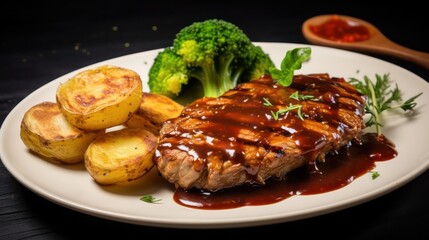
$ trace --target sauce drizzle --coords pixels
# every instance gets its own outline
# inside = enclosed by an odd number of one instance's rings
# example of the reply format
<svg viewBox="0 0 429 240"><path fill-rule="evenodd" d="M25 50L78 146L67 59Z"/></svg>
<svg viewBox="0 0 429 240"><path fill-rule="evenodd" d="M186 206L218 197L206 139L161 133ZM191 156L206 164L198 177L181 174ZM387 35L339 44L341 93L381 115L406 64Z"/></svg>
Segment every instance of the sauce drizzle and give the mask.
<svg viewBox="0 0 429 240"><path fill-rule="evenodd" d="M201 98L186 106L179 117L165 122L167 129L160 140L154 159L160 172L178 187L173 198L178 204L188 207L202 209L225 209L251 205L262 205L275 203L295 195L318 194L341 188L375 167L375 161L392 159L397 154L392 143L386 139L372 134L358 135L362 127L365 97L342 78L331 77L327 74L312 74L308 75L295 75L292 84L288 87L279 86L269 75L239 85L218 98ZM297 110L284 112L277 118L273 118L273 113L292 105L301 105L303 120L299 118ZM312 95L311 99L301 100L289 97L297 92L302 95Z"/></svg>
<svg viewBox="0 0 429 240"><path fill-rule="evenodd" d="M264 173L268 167L264 162L283 157L300 159L289 164L301 165L305 162L316 160L323 149L337 146L345 132L354 131L356 124L361 124L361 117L364 113L364 97L342 78L330 77L326 74L315 74L311 75L295 75L292 84L288 87L280 86L268 75L240 85L218 98L201 98L188 105L183 111L180 118L168 120L175 122L174 127L165 133L159 143L155 157L155 162L163 153L174 150L180 150L193 158L192 167L198 171L209 165L213 175L222 175L224 170L224 164L240 168L241 173L246 173L246 182L253 183L260 183L265 180ZM281 114L277 120L272 117L273 113L288 106L297 104L301 105L305 120L299 120L297 110L291 111ZM303 95L313 95L311 100L296 100L289 97L296 91ZM230 187L237 182L223 179L214 182L222 182L222 188ZM270 168L281 167L279 163L274 161ZM264 99L270 102L272 106L264 106ZM216 191L220 188L210 186L210 191Z"/></svg>

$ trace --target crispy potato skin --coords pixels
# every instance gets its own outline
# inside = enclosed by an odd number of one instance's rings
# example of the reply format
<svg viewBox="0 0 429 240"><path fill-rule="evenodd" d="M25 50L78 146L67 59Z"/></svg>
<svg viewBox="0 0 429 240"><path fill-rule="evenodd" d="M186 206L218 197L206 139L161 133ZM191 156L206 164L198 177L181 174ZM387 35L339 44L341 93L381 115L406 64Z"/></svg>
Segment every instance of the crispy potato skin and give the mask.
<svg viewBox="0 0 429 240"><path fill-rule="evenodd" d="M128 120L137 110L141 102L142 94L142 82L139 75L135 71L115 66L105 65L100 67L83 71L79 73L58 87L56 94L56 98L62 112L68 121L73 125L81 129L92 131L95 130L104 129L122 124Z"/></svg>
<svg viewBox="0 0 429 240"><path fill-rule="evenodd" d="M89 144L98 136L105 132L104 130L94 131L86 131L78 129L69 123L62 114L57 104L52 102L42 102L42 103L35 105L26 112L21 122L20 132L20 136L24 144L31 150L47 158L67 164L71 164L83 161L85 152Z"/></svg>
<svg viewBox="0 0 429 240"><path fill-rule="evenodd" d="M87 170L96 182L103 185L107 185L132 181L146 174L153 166L152 157L155 151L157 145L158 139L155 135L148 131L140 128L124 128L119 130L105 133L92 142L85 153L85 166Z"/></svg>
<svg viewBox="0 0 429 240"><path fill-rule="evenodd" d="M86 169L93 179L99 184L106 185L129 182L140 178L154 167L152 159L158 143L159 129L164 121L172 117L178 116L183 107L167 97L147 93L143 99L142 81L137 73L131 70L114 66L107 65L80 72L58 87L56 94L56 102L45 102L35 105L26 112L21 123L21 138L24 144L31 150L48 159L65 163L77 163L83 161ZM124 127L133 114L137 117L134 127L115 130L111 127L119 126ZM154 129L143 129L140 116L151 125ZM135 114L139 110L142 114Z"/></svg>
<svg viewBox="0 0 429 240"><path fill-rule="evenodd" d="M128 127L135 127L147 129L153 133L158 136L159 135L159 131L164 121L173 118L178 117L183 109L182 105L167 97L163 95L153 93L143 92L142 100L138 110L135 113L125 124Z"/></svg>

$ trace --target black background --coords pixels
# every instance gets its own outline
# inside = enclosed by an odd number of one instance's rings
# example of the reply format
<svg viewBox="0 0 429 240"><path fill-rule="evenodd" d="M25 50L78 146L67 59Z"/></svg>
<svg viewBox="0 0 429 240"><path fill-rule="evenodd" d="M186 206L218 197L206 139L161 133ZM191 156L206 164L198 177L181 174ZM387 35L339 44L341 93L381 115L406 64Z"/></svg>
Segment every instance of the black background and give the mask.
<svg viewBox="0 0 429 240"><path fill-rule="evenodd" d="M344 2L312 4L304 1L297 3L263 1L256 3L234 3L226 1L188 1L179 3L134 1L42 1L33 3L14 2L0 9L1 28L0 41L0 118L1 124L14 106L26 96L43 85L67 73L96 62L133 53L169 46L177 31L193 22L213 18L223 19L238 25L252 41L269 42L307 43L301 32L301 25L306 19L315 15L333 13L349 15L365 19L380 28L387 37L398 43L414 49L429 52L429 41L426 9L409 1L400 5L376 6L360 1L353 4ZM119 233L121 237L136 237L140 238L172 236L182 238L228 237L247 237L259 234L271 238L275 236L283 238L302 237L361 239L386 239L392 237L407 237L424 238L429 236L427 229L429 208L428 173L423 174L404 186L372 201L344 210L312 218L285 223L257 227L207 230L198 230L155 228L128 224L98 218L64 208L37 195L20 184L0 162L0 238L11 239L29 238L34 239L66 239L98 234L99 238L112 236ZM401 60L379 55L372 55L403 67L429 81L429 70Z"/></svg>

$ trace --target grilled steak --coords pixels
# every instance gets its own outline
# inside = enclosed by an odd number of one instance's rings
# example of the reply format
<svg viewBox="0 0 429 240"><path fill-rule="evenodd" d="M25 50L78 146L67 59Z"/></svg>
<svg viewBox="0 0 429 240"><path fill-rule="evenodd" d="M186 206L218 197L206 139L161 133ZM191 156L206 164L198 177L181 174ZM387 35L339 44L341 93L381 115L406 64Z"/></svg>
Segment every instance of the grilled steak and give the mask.
<svg viewBox="0 0 429 240"><path fill-rule="evenodd" d="M334 152L357 136L363 127L365 97L342 78L332 78L327 74L315 74L311 75L296 75L290 87L277 85L269 75L240 85L217 98L201 98L186 106L179 117L167 121L163 124L160 135L160 141L154 159L157 169L165 179L179 187L187 189L192 187L214 191L247 183L252 184L263 184L269 178L282 178L290 171L306 164L313 164L317 161L323 161L326 153ZM302 96L307 96L306 99L302 100Z"/></svg>

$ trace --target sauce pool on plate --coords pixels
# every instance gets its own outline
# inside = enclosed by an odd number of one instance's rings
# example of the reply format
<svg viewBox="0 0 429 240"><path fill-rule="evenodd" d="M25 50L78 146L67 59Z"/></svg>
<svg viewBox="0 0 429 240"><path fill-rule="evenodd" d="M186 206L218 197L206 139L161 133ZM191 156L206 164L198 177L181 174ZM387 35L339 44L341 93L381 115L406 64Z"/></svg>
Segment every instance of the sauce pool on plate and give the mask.
<svg viewBox="0 0 429 240"><path fill-rule="evenodd" d="M199 209L228 209L254 205L261 205L272 204L286 199L295 195L305 195L318 194L332 191L346 186L359 177L370 172L375 166L375 162L390 160L397 156L394 144L383 136L378 137L375 133L366 133L361 136L360 141L352 141L350 145L340 149L337 154L327 155L324 163L318 163L299 168L287 174L283 180L270 180L264 185L249 185L231 188L213 192L195 189L191 189L185 190L181 188L175 189L174 198L175 202L183 206Z"/></svg>

